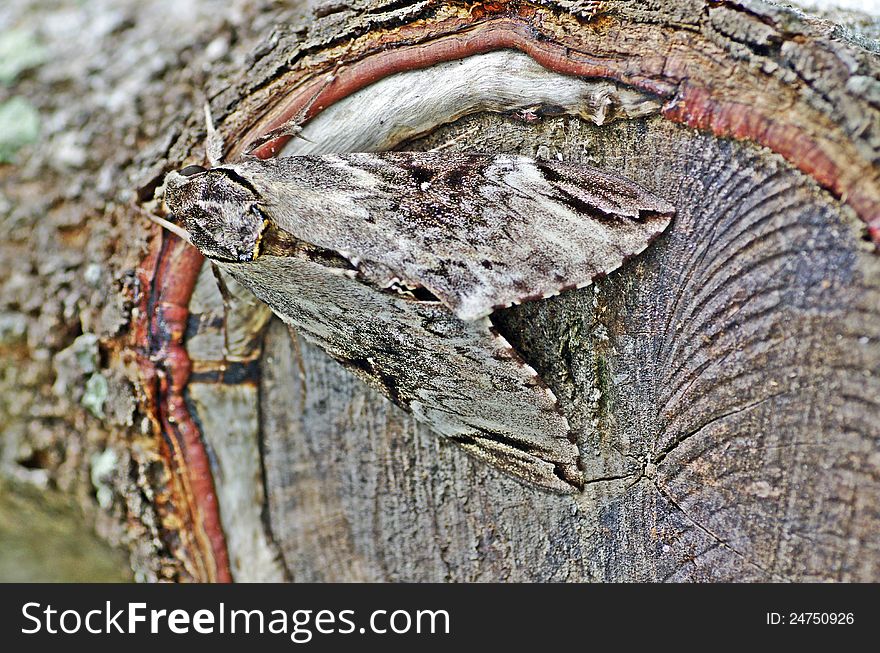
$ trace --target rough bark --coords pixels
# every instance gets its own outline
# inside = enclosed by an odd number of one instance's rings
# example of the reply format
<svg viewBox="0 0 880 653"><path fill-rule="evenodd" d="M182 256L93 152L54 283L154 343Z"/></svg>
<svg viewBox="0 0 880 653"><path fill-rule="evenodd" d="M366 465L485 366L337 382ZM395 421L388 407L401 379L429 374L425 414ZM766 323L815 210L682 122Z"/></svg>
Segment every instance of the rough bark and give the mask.
<svg viewBox="0 0 880 653"><path fill-rule="evenodd" d="M157 3L96 2L40 22L20 2L5 9L8 25L23 25L51 44L50 55L0 94L27 98L44 120L41 140L18 153L18 165L2 167L5 239L0 263L3 321L3 463L6 470L74 493L107 539L127 545L138 578L217 579L217 544L201 533L206 503L190 491L193 464L168 449L168 403L188 411L211 453L229 566L237 579L348 580L880 580L880 448L880 262L866 226L880 226L878 50L866 21L859 35L759 2L539 3L533 13L541 28L581 44L581 70L657 99L652 109L595 126L580 116L471 114L394 147L504 151L585 161L637 181L677 204L672 228L644 254L592 287L497 313L495 323L552 387L578 434L588 487L574 498L542 492L496 472L440 440L274 319L260 337L265 311L221 298L209 269L203 269L192 302L174 281L201 261L169 264L164 285L186 299L179 337L144 349L153 309L159 281L145 272L171 248L132 205L149 202L165 171L203 158L199 92L205 89L233 156L242 143L283 114L279 98L309 99L308 80L336 73L333 58L368 60L372 51L429 43L422 26L437 30L438 3L357 2L282 10L242 1L225 19L211 2L199 3L188 21ZM450 2L448 21L492 21L492 3L465 8ZM176 389L173 362L184 357L193 366L188 385ZM74 31L86 35L65 47L63 40Z"/></svg>

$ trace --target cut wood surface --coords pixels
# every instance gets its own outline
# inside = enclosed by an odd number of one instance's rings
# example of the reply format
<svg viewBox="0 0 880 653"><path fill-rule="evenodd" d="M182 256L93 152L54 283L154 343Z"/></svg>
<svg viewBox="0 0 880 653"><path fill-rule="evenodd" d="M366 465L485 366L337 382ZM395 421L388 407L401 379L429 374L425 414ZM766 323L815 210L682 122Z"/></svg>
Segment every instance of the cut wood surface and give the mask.
<svg viewBox="0 0 880 653"><path fill-rule="evenodd" d="M505 121L479 125L478 133L492 133L486 148L549 142L568 160L582 156L677 200L674 226L649 251L594 287L497 313L494 320L560 396L580 441L588 488L575 499L538 492L472 460L387 404L320 352L279 325L268 332L261 400L270 513L275 534L293 578L313 580L752 580L869 578L878 574L873 506L879 498L872 476L880 423L876 420L880 329L880 275L856 219L779 158L752 146L718 141L655 118L597 129L567 118L544 122L538 130ZM453 134L474 124L447 127Z"/></svg>
<svg viewBox="0 0 880 653"><path fill-rule="evenodd" d="M140 580L615 581L880 580L880 62L876 20L850 13L844 27L766 2L395 2L374 0L333 3L194 2L184 17L176 3L97 0L44 10L13 0L0 9L0 40L15 30L22 62L0 89L0 111L34 112L41 130L32 135L20 118L0 146L14 162L0 167L0 211L7 236L0 245L0 474L72 495L103 538L126 549ZM187 249L144 219L167 171L204 160L203 100L206 95L232 159L257 141L259 156L373 149L506 152L588 163L640 183L677 207L672 225L648 250L593 286L492 314L495 325L551 386L577 435L586 482L584 492L566 497L536 489L468 457L362 383ZM303 139L260 138L293 118L304 123Z"/></svg>

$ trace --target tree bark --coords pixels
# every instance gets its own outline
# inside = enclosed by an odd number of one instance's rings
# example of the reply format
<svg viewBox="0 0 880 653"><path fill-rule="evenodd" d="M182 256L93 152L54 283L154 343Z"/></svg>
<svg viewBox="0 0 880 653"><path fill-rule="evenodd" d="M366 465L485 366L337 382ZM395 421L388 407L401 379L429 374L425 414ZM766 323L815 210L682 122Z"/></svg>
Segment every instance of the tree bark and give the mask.
<svg viewBox="0 0 880 653"><path fill-rule="evenodd" d="M3 472L73 493L103 537L126 548L139 579L449 581L807 580L874 581L880 580L880 258L880 178L880 64L868 21L850 31L768 3L684 1L654 4L628 2L304 3L288 11L243 1L224 17L206 0L186 19L156 3L100 2L43 16L14 1L4 15L49 48L0 92L0 102L23 97L42 117L42 135L0 170L5 200L1 290ZM195 254L151 225L141 212L162 210L154 195L166 171L203 161L202 93L207 96L230 157L292 116L304 124L303 140L267 140L259 155L353 148L509 152L588 163L638 182L677 206L672 226L646 252L590 287L494 313L493 323L553 389L577 435L586 481L584 492L568 497L537 490L474 460L377 394L227 281L221 284ZM423 101L402 105L409 90Z"/></svg>

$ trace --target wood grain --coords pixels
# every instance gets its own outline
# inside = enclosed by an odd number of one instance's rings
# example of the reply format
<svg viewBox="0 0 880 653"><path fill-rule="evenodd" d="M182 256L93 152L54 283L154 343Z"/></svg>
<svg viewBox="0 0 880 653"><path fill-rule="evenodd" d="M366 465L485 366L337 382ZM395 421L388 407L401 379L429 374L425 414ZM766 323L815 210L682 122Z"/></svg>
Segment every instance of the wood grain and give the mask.
<svg viewBox="0 0 880 653"><path fill-rule="evenodd" d="M536 130L512 121L474 117L433 135L422 147L449 140L459 130L478 130L470 145L532 153L548 141L565 158L586 157L591 164L612 168L676 202L678 214L670 231L643 255L592 288L511 309L496 317L501 329L551 383L578 432L588 479L586 492L574 499L546 494L505 477L441 443L310 346L275 325L267 337L261 398L270 516L289 571L294 580L868 580L878 578L877 460L880 342L880 269L855 217L779 157L753 146L722 141L652 118L596 128L573 118L546 121Z"/></svg>

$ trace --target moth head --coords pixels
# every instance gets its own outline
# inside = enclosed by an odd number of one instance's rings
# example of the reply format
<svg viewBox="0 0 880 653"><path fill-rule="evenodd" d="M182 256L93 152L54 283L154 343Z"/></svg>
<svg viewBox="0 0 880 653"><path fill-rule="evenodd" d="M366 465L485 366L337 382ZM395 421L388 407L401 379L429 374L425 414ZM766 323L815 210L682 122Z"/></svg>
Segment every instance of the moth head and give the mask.
<svg viewBox="0 0 880 653"><path fill-rule="evenodd" d="M262 210L257 192L245 179L231 169L222 167L207 169L197 166L188 166L178 172L170 172L165 179L165 204L185 232L189 242L199 249L206 257L229 262L246 262L257 257L261 237L268 223Z"/></svg>

